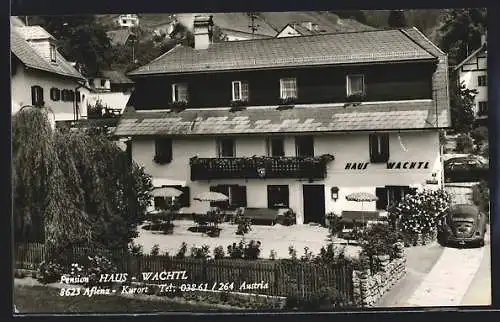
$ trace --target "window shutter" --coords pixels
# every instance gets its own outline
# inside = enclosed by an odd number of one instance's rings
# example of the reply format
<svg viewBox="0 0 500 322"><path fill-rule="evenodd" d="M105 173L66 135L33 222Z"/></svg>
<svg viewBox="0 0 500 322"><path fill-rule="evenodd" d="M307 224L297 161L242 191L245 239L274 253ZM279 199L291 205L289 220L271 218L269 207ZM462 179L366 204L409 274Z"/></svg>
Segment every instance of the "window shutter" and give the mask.
<svg viewBox="0 0 500 322"><path fill-rule="evenodd" d="M75 94L76 98L76 102L80 102L81 100L80 92L78 91L76 91Z"/></svg>
<svg viewBox="0 0 500 322"><path fill-rule="evenodd" d="M382 134L380 138L381 140L381 146L382 150L381 161L383 162L387 162L389 159L390 154L389 147L389 134L387 133L383 134Z"/></svg>
<svg viewBox="0 0 500 322"><path fill-rule="evenodd" d="M37 93L36 86L32 86L31 89L31 95L32 101L32 105L35 106L37 105Z"/></svg>
<svg viewBox="0 0 500 322"><path fill-rule="evenodd" d="M63 101L67 101L68 99L68 91L65 89L64 88L61 92L61 100Z"/></svg>
<svg viewBox="0 0 500 322"><path fill-rule="evenodd" d="M387 206L387 189L384 187L377 187L376 190L376 195L378 198L378 200L376 202L376 209L379 210L385 210Z"/></svg>
<svg viewBox="0 0 500 322"><path fill-rule="evenodd" d="M370 134L369 137L369 144L370 162L372 162L372 163L377 161L377 138L375 134Z"/></svg>

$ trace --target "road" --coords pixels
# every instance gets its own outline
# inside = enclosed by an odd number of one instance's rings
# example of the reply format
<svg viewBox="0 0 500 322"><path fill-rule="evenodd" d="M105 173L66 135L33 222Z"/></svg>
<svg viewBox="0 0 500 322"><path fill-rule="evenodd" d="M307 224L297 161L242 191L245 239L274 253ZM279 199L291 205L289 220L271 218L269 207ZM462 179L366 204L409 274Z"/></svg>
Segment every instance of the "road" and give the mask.
<svg viewBox="0 0 500 322"><path fill-rule="evenodd" d="M407 268L408 272L404 279L385 295L376 306L383 307L460 306L491 305L491 277L489 231L487 232L485 247L462 249L443 247L435 243L431 245L416 247L407 249Z"/></svg>

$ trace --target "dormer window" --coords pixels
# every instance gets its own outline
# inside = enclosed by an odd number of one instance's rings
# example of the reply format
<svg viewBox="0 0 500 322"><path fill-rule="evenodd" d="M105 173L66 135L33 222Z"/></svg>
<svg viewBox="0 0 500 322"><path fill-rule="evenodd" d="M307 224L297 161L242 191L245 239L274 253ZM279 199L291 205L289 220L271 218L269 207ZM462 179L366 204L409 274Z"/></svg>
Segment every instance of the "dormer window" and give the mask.
<svg viewBox="0 0 500 322"><path fill-rule="evenodd" d="M233 101L248 101L249 95L249 89L248 82L240 81L233 81L232 84L232 97Z"/></svg>
<svg viewBox="0 0 500 322"><path fill-rule="evenodd" d="M187 102L188 100L188 91L187 84L185 83L174 83L176 84L172 84L172 102Z"/></svg>
<svg viewBox="0 0 500 322"><path fill-rule="evenodd" d="M56 46L54 44L50 44L50 58L51 62L56 62Z"/></svg>
<svg viewBox="0 0 500 322"><path fill-rule="evenodd" d="M364 75L360 74L354 74L350 75L347 75L346 80L346 85L347 95L348 97L353 96L364 96L365 94L364 77Z"/></svg>

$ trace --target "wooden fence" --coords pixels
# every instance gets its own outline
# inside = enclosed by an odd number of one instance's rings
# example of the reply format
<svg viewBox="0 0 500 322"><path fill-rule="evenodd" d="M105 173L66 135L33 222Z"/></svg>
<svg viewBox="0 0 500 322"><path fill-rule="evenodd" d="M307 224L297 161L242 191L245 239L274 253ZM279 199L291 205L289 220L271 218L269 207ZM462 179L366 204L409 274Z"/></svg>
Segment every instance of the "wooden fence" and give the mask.
<svg viewBox="0 0 500 322"><path fill-rule="evenodd" d="M214 259L205 260L188 257L180 258L158 255L134 255L125 252L113 254L110 256L120 273L127 273L141 281L143 272L181 271L185 270L188 279L184 281L151 281L147 283L158 284L163 284L171 282L186 283L208 283L211 288L214 283L234 283L233 291L262 294L276 296L296 296L303 299L308 298L316 291L322 287L334 287L350 303L353 299L352 266L346 263L342 263L330 265L321 265L283 260L257 260L253 261L229 258L213 260ZM17 269L35 269L41 261L46 259L46 251L43 244L35 243L17 244L15 254ZM87 257L96 253L86 248L74 247L64 255L63 264L68 265L72 263L83 263ZM269 285L267 289L239 289L243 282L247 284L260 283Z"/></svg>

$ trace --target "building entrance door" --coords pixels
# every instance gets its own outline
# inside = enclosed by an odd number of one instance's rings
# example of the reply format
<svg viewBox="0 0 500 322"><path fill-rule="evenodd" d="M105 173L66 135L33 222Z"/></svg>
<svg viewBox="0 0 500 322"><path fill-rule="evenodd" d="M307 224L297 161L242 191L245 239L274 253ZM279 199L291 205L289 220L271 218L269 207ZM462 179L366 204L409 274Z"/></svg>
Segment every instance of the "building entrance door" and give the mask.
<svg viewBox="0 0 500 322"><path fill-rule="evenodd" d="M303 199L304 223L308 223L312 222L322 224L324 224L325 210L325 198L324 185L303 185Z"/></svg>

